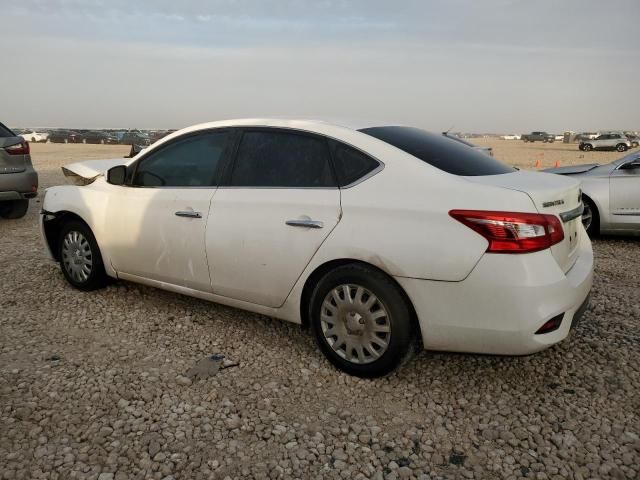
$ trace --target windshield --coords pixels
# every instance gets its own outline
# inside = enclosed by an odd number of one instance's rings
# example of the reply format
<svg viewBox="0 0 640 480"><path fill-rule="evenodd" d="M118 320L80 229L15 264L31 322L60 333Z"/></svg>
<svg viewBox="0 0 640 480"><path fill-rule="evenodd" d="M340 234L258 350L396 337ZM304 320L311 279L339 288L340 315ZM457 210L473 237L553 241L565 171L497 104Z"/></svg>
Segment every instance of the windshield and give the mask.
<svg viewBox="0 0 640 480"><path fill-rule="evenodd" d="M360 131L394 146L435 167L448 173L461 176L479 176L511 173L517 171L492 157L447 136L430 133L420 129L411 127L388 126L361 129Z"/></svg>

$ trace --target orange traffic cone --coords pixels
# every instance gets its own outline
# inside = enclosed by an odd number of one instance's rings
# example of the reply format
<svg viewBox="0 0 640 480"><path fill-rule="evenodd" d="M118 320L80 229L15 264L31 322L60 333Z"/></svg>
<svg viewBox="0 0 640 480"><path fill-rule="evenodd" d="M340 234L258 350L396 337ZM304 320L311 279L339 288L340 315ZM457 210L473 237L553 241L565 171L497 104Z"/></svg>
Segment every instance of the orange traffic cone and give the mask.
<svg viewBox="0 0 640 480"><path fill-rule="evenodd" d="M535 168L539 168L540 166L540 161L538 158L535 163Z"/></svg>
<svg viewBox="0 0 640 480"><path fill-rule="evenodd" d="M560 163L558 159L555 163L555 168L556 168L560 167Z"/></svg>

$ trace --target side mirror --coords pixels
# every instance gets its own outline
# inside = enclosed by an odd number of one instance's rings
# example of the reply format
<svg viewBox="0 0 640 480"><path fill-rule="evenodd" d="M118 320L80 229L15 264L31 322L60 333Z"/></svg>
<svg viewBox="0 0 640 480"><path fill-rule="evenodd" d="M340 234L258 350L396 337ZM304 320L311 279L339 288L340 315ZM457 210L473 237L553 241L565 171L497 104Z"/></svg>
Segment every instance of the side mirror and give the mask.
<svg viewBox="0 0 640 480"><path fill-rule="evenodd" d="M640 159L637 159L630 162L624 164L620 166L620 169L626 170L629 169L633 169L640 168Z"/></svg>
<svg viewBox="0 0 640 480"><path fill-rule="evenodd" d="M110 168L107 172L107 183L114 185L122 185L125 183L127 170L125 165L121 165Z"/></svg>

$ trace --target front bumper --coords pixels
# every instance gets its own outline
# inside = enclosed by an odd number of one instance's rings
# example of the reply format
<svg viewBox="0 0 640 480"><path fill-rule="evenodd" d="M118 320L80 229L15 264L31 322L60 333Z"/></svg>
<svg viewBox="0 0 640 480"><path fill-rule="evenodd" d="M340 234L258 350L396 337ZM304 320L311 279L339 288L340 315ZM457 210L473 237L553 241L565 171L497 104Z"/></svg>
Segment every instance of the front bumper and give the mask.
<svg viewBox="0 0 640 480"><path fill-rule="evenodd" d="M540 351L563 340L568 334L575 317L576 321L588 304L588 297L593 283L593 252L587 234L582 232L577 261L567 273L563 273L549 250L519 255L497 254L485 254L467 278L460 282L444 282L396 277L414 305L419 320L424 348L438 350L510 355L525 355ZM535 333L545 322L559 315L563 315L561 324L557 330L543 334Z"/></svg>

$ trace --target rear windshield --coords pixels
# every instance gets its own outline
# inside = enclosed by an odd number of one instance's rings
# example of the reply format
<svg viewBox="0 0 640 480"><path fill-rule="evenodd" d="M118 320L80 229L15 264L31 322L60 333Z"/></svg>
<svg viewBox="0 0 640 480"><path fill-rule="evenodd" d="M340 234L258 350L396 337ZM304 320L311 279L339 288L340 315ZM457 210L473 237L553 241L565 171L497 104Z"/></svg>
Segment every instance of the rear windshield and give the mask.
<svg viewBox="0 0 640 480"><path fill-rule="evenodd" d="M15 136L11 130L10 130L5 126L1 123L0 124L0 137L4 138L9 137L13 137Z"/></svg>
<svg viewBox="0 0 640 480"><path fill-rule="evenodd" d="M433 134L417 128L396 126L364 128L360 131L392 145L447 173L462 176L480 176L510 173L516 170L487 155L457 141L440 134Z"/></svg>

